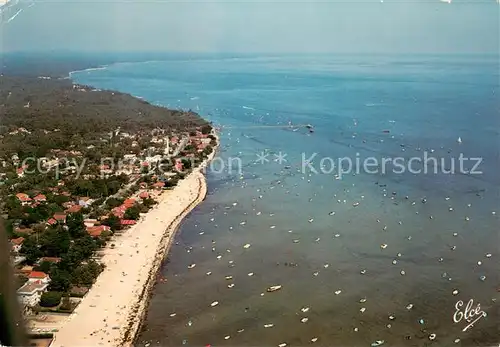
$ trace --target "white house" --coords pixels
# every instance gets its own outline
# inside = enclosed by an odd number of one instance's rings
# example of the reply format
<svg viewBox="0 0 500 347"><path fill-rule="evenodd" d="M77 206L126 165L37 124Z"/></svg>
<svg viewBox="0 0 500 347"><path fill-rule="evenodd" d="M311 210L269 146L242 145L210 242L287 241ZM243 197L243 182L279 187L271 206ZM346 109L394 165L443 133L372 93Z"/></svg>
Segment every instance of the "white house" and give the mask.
<svg viewBox="0 0 500 347"><path fill-rule="evenodd" d="M50 281L50 277L46 273L37 271L33 271L28 275L28 280L22 287L17 290L19 300L23 305L31 307L38 304L42 295L47 289L49 285Z"/></svg>
<svg viewBox="0 0 500 347"><path fill-rule="evenodd" d="M18 299L23 305L31 307L36 306L39 302L43 293L47 290L49 283L44 283L41 279L36 281L29 281L25 283L22 287L17 290Z"/></svg>

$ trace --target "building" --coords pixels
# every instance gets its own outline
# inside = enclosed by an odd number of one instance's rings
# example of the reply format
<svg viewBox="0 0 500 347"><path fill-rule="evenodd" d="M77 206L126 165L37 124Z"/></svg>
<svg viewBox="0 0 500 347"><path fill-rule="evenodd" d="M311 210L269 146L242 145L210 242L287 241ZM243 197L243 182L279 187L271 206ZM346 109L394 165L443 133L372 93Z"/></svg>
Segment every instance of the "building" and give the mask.
<svg viewBox="0 0 500 347"><path fill-rule="evenodd" d="M42 295L47 289L50 283L50 277L46 273L38 271L31 271L28 276L28 280L22 287L17 290L19 300L23 305L31 307L36 306L39 302Z"/></svg>
<svg viewBox="0 0 500 347"><path fill-rule="evenodd" d="M50 283L50 279L49 275L43 272L39 271L31 271L28 276L28 282L33 282L40 281L43 283Z"/></svg>
<svg viewBox="0 0 500 347"><path fill-rule="evenodd" d="M17 167L16 172L18 177L23 177L24 175L24 170L26 170L22 167L18 168Z"/></svg>
<svg viewBox="0 0 500 347"><path fill-rule="evenodd" d="M61 258L57 257L43 257L39 259L36 264L39 265L43 263L43 262L47 262L55 264L59 263L61 260Z"/></svg>
<svg viewBox="0 0 500 347"><path fill-rule="evenodd" d="M176 160L175 165L175 169L178 171L182 171L183 169L183 164L181 160L177 159Z"/></svg>
<svg viewBox="0 0 500 347"><path fill-rule="evenodd" d="M74 205L70 207L66 210L66 213L78 213L83 207L80 205Z"/></svg>
<svg viewBox="0 0 500 347"><path fill-rule="evenodd" d="M78 203L80 206L84 207L88 207L92 204L93 200L88 197L80 197Z"/></svg>
<svg viewBox="0 0 500 347"><path fill-rule="evenodd" d="M152 185L155 189L162 189L165 185L165 183L160 181L161 182L157 182Z"/></svg>
<svg viewBox="0 0 500 347"><path fill-rule="evenodd" d="M97 223L97 219L86 219L82 222L84 222L85 227L92 227Z"/></svg>
<svg viewBox="0 0 500 347"><path fill-rule="evenodd" d="M126 206L122 205L117 207L116 207L112 209L112 214L117 217L119 218L123 218L124 217L125 209L126 211Z"/></svg>
<svg viewBox="0 0 500 347"><path fill-rule="evenodd" d="M22 237L18 237L20 238L12 239L11 242L12 246L12 250L14 253L18 253L21 250L23 242L24 242L24 238Z"/></svg>
<svg viewBox="0 0 500 347"><path fill-rule="evenodd" d="M93 237L97 237L101 236L102 233L106 231L110 231L111 230L109 226L101 225L99 226L87 227L87 229L86 229L89 235Z"/></svg>
<svg viewBox="0 0 500 347"><path fill-rule="evenodd" d="M42 194L40 194L36 196L32 199L38 202L46 202L46 196Z"/></svg>
<svg viewBox="0 0 500 347"><path fill-rule="evenodd" d="M61 223L65 223L66 221L66 214L64 213L56 213L55 215L54 213L53 220L54 218L57 222Z"/></svg>
<svg viewBox="0 0 500 347"><path fill-rule="evenodd" d="M122 219L120 222L120 223L122 226L126 226L135 225L136 223L136 221L134 220L128 220Z"/></svg>
<svg viewBox="0 0 500 347"><path fill-rule="evenodd" d="M42 295L47 289L50 283L40 280L36 280L34 281L28 281L20 288L17 291L18 298L22 305L30 307L36 306L40 301Z"/></svg>
<svg viewBox="0 0 500 347"><path fill-rule="evenodd" d="M23 193L20 193L16 194L16 196L21 203L22 205L26 205L30 203L32 200L27 194Z"/></svg>
<svg viewBox="0 0 500 347"><path fill-rule="evenodd" d="M130 207L134 206L134 205L136 202L137 201L133 198L130 198L126 199L123 203L123 204L126 208L130 208Z"/></svg>

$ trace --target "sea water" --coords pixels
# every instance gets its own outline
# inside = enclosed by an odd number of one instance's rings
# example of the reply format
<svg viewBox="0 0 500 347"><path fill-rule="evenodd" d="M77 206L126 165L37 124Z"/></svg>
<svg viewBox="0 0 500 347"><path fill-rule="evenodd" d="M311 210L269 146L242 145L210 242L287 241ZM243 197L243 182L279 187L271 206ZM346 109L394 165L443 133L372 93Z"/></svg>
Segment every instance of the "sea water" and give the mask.
<svg viewBox="0 0 500 347"><path fill-rule="evenodd" d="M184 220L160 275L164 280L156 285L137 344L182 345L304 345L313 343L332 346L365 346L382 339L386 345L425 346L432 342L440 346L461 344L469 346L498 344L499 236L499 114L498 57L486 56L320 56L234 57L178 56L162 61L111 65L105 69L72 73L74 81L133 94L158 105L194 110L220 128L221 144L216 165L207 172L209 193L206 200ZM389 164L385 173L361 170L345 173L330 166L341 158L374 158L423 158L424 153L438 159L439 173L395 173ZM488 314L464 332L467 322L454 322L457 301L467 302L472 299ZM459 155L482 159L476 174L459 173ZM268 294L267 287L280 284L283 289ZM442 173L441 167L448 171L455 159L455 174ZM313 156L311 167L304 161ZM473 162L464 164L470 171Z"/></svg>

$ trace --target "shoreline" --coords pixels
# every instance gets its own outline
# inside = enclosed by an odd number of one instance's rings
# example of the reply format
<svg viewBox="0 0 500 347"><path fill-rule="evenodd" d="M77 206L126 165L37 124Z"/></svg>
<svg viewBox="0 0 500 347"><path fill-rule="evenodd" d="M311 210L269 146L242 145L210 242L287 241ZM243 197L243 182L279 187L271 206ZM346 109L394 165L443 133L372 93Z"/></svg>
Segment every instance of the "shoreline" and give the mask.
<svg viewBox="0 0 500 347"><path fill-rule="evenodd" d="M219 138L216 133L217 143L209 157L182 180L178 184L173 190L162 193L156 206L151 210L134 226L126 230L111 242L117 245L113 248L108 246L102 250L104 254L101 260L107 266L75 311L62 323L51 344L52 347L87 346L133 346L141 329L160 267L168 253L181 223L186 216L205 199L207 192L207 184L204 170L214 157L220 145ZM131 259L132 263L127 262L125 256Z"/></svg>
<svg viewBox="0 0 500 347"><path fill-rule="evenodd" d="M148 280L141 294L138 299L135 313L133 310L128 317L128 326L124 333L120 346L128 346L133 347L142 328L154 287L156 283L157 276L163 262L168 255L172 244L174 240L180 225L186 216L195 208L205 200L208 190L208 186L205 173L206 168L216 155L220 145L220 138L214 130L213 134L216 138L217 144L206 160L198 167L189 175L196 174L199 184L197 197L193 200L191 204L185 208L183 212L176 217L165 231L161 241L159 244L155 261L149 272Z"/></svg>
<svg viewBox="0 0 500 347"><path fill-rule="evenodd" d="M128 325L120 342L120 346L133 346L143 325L143 321L147 313L147 309L149 305L150 298L156 282L158 272L165 258L168 254L171 246L181 223L185 217L205 199L207 191L206 177L202 174L198 173L197 177L199 185L198 190L198 195L190 205L179 215L174 219L164 234L157 250L154 263L148 273L148 279L136 303L127 317Z"/></svg>

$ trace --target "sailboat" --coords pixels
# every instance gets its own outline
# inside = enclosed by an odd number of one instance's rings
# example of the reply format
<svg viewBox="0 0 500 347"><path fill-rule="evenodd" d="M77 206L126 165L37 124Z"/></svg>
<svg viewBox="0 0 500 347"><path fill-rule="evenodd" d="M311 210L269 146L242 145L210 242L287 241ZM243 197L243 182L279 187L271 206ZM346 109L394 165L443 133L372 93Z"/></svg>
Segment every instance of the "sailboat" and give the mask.
<svg viewBox="0 0 500 347"><path fill-rule="evenodd" d="M458 137L457 141L460 145L462 142L462 141L461 137Z"/></svg>

